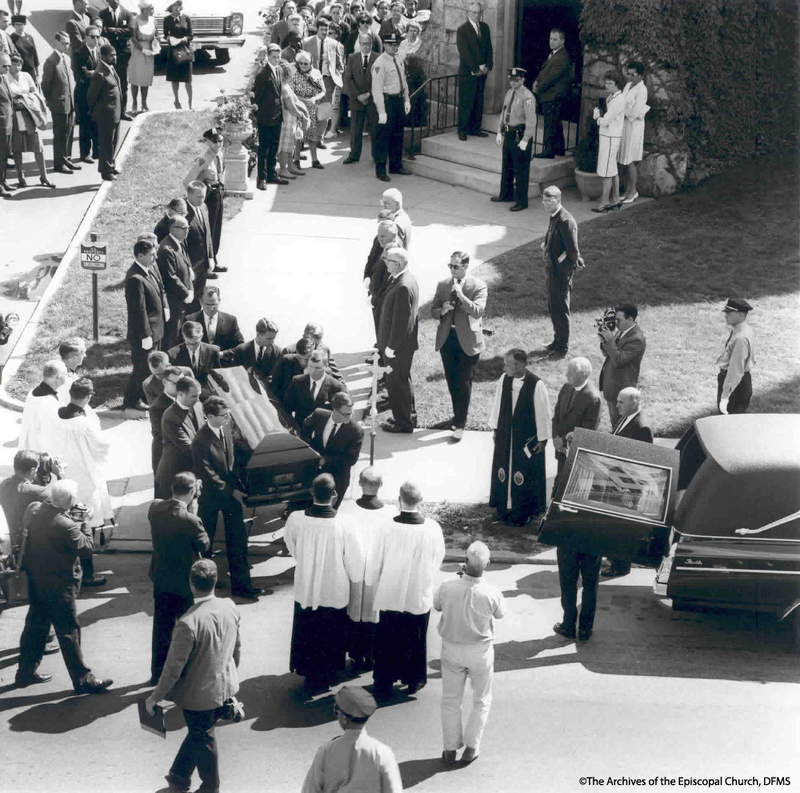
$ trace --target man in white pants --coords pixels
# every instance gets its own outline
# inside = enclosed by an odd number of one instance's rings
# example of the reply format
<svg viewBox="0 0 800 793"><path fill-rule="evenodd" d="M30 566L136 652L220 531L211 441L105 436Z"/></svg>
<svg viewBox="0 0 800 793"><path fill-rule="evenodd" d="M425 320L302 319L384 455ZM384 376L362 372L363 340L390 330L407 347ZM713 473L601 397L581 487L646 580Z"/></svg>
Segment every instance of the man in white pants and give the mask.
<svg viewBox="0 0 800 793"><path fill-rule="evenodd" d="M481 577L490 560L490 551L484 543L478 541L471 544L467 550L465 571L459 577L441 584L434 597L434 608L443 613L438 628L442 641L441 663L442 679L442 701L441 706L444 750L442 756L443 761L450 764L456 762L456 751L462 746L467 745L460 760L469 764L478 757L481 739L491 706L494 656L493 639L493 618L499 619L505 616L504 598L499 589L484 582ZM473 694L473 704L465 729L462 728L462 702L466 681L469 676Z"/></svg>

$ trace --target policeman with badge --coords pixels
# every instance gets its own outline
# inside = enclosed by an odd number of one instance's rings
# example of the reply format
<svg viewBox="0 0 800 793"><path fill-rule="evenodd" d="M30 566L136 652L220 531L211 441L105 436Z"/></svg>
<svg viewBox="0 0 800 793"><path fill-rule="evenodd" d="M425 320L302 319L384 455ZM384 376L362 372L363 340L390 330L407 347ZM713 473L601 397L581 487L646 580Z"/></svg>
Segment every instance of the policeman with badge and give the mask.
<svg viewBox="0 0 800 793"><path fill-rule="evenodd" d="M491 202L515 202L510 211L517 212L528 208L528 189L531 155L531 146L530 142L535 130L535 99L533 94L522 84L527 73L522 67L509 68L509 81L510 87L505 96L501 117L501 124L496 139L498 145L502 145L502 172L500 194L491 198Z"/></svg>
<svg viewBox="0 0 800 793"><path fill-rule="evenodd" d="M402 35L392 33L381 37L385 50L375 61L372 67L372 94L378 114L374 154L377 179L386 182L391 181L386 171L387 157L389 164L389 173L400 175L407 175L411 173L402 167L402 151L405 115L410 112L410 96L403 66L397 56L398 48L403 39Z"/></svg>

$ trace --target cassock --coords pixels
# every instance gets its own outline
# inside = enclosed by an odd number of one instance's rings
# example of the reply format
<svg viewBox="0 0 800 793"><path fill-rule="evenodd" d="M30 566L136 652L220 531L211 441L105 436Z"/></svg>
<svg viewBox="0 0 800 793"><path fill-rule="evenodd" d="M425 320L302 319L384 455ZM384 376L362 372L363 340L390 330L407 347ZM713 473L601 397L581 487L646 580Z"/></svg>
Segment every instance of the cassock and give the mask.
<svg viewBox="0 0 800 793"><path fill-rule="evenodd" d="M445 551L444 538L439 524L417 512L403 511L384 525L379 578L373 607L381 612L375 636L373 674L376 696L383 698L388 696L395 681L399 680L409 686L422 687L427 681L427 650L426 641L428 622L433 600L433 578L443 562Z"/></svg>
<svg viewBox="0 0 800 793"><path fill-rule="evenodd" d="M546 507L546 476L544 451L537 454L532 452L538 442L548 440L551 436L550 406L545 384L529 370L521 379L505 375L498 381L491 413L488 422L495 434L491 479L490 505L496 508L499 515L521 523L526 522L531 516L544 511Z"/></svg>
<svg viewBox="0 0 800 793"><path fill-rule="evenodd" d="M101 526L113 517L110 495L104 473L104 466L108 459L110 445L102 436L99 419L95 413L84 412L79 408L71 405L61 409L60 413L62 417L54 425L50 443L51 453L56 455L65 463L68 477L78 483L77 500L93 508L94 514L89 524L93 527Z"/></svg>
<svg viewBox="0 0 800 793"><path fill-rule="evenodd" d="M345 647L344 643L350 588L344 560L345 536L344 523L331 506L312 505L308 509L291 513L285 525L284 536L286 546L296 563L294 583L294 613L289 670L306 677L308 686L328 686L345 667Z"/></svg>
<svg viewBox="0 0 800 793"><path fill-rule="evenodd" d="M27 395L21 421L20 433L18 441L18 449L53 453L50 444L52 428L58 421L58 410L61 406L57 392L43 381Z"/></svg>
<svg viewBox="0 0 800 793"><path fill-rule="evenodd" d="M359 669L372 669L375 627L379 620L379 612L375 607L375 596L382 558L384 527L396 513L395 507L384 504L377 496L363 496L356 500L343 502L338 514L346 519L345 534L345 564L350 583L350 596L347 611L349 619L347 639L347 653Z"/></svg>

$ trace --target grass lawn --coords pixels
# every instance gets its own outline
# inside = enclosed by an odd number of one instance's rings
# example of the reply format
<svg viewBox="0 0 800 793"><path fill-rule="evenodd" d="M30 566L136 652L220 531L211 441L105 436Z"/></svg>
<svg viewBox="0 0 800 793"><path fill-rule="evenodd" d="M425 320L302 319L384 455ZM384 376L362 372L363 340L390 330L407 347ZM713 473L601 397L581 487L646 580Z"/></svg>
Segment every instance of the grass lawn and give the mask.
<svg viewBox="0 0 800 793"><path fill-rule="evenodd" d="M588 357L593 363L595 383L602 363L593 319L618 301L638 304L639 320L648 344L641 372L644 409L656 434L676 438L696 418L715 412L717 359L728 336L721 309L727 296L745 296L755 307L750 320L755 331L757 365L753 372L752 412L800 412L798 240L800 236L797 160L786 157L759 160L703 182L697 190L629 207L580 226L579 243L587 267L573 278L571 355ZM485 326L494 331L477 367L468 428L485 429L496 380L501 376L503 353L512 346L534 351L552 340L539 239L492 259L475 272L489 284L489 299ZM436 327L427 304L420 309L420 346L413 369L420 424L425 427L450 415L451 406L434 340ZM532 366L546 382L553 405L564 376L566 361L544 361ZM607 411L600 427L608 429Z"/></svg>
<svg viewBox="0 0 800 793"><path fill-rule="evenodd" d="M38 334L16 376L8 386L8 392L21 399L39 382L43 363L56 356L59 343L69 336L80 336L90 343L84 368L94 382L96 394L93 405L99 410L120 406L130 370L130 351L126 341L127 315L123 289L125 273L132 262L132 247L139 234L153 229L170 198L186 195L182 183L192 161L205 147L200 141L201 132L212 125L212 113L206 112L153 114L146 119L132 150L125 161L122 174L112 186L99 212L93 228L100 240L109 242L109 269L99 272L100 316L99 322L100 340L92 345L92 301L90 272L81 269L78 261L69 262L69 270L61 287L44 311ZM243 198L227 197L225 203L225 217L230 218L240 210Z"/></svg>

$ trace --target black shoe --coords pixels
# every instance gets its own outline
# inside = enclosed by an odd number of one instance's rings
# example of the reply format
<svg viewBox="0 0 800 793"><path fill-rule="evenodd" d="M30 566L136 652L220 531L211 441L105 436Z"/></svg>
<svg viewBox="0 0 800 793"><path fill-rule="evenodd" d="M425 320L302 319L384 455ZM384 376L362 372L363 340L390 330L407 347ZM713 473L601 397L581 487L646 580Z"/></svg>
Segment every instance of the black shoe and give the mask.
<svg viewBox="0 0 800 793"><path fill-rule="evenodd" d="M265 594L265 590L261 588L253 586L245 588L232 588L231 592L234 597L238 597L255 600L261 595Z"/></svg>
<svg viewBox="0 0 800 793"><path fill-rule="evenodd" d="M382 428L385 432L394 433L410 434L413 433L413 427L406 428L399 425L393 422L391 423L387 422L382 425Z"/></svg>
<svg viewBox="0 0 800 793"><path fill-rule="evenodd" d="M610 578L617 577L621 577L630 574L630 566L621 567L617 565L612 564L607 570L601 572L601 576Z"/></svg>
<svg viewBox="0 0 800 793"><path fill-rule="evenodd" d="M568 348L556 347L551 350L548 357L556 359L564 358L568 353Z"/></svg>
<svg viewBox="0 0 800 793"><path fill-rule="evenodd" d="M104 576L93 576L92 578L83 580L81 586L84 587L96 587L105 585L107 582L107 578ZM147 406L143 407L146 411Z"/></svg>
<svg viewBox="0 0 800 793"><path fill-rule="evenodd" d="M484 138L488 137L487 133L481 130L478 130L471 133L469 133L477 137Z"/></svg>
<svg viewBox="0 0 800 793"><path fill-rule="evenodd" d="M320 170L324 169L324 167L318 160L314 160L311 167L315 169L320 169Z"/></svg>
<svg viewBox="0 0 800 793"><path fill-rule="evenodd" d="M524 210L528 208L529 207L517 204L514 204L510 209L511 212L518 212Z"/></svg>
<svg viewBox="0 0 800 793"><path fill-rule="evenodd" d="M342 164L350 164L359 162L359 158L354 158L350 156L344 160Z"/></svg>
<svg viewBox="0 0 800 793"><path fill-rule="evenodd" d="M114 175L120 175L121 173L122 172L115 168L117 167L112 167L111 169L111 173Z"/></svg>
<svg viewBox="0 0 800 793"><path fill-rule="evenodd" d="M574 627L572 628L565 626L563 622L558 622L553 627L553 631L558 634L566 638L571 639L575 639L576 635Z"/></svg>
<svg viewBox="0 0 800 793"><path fill-rule="evenodd" d="M69 175L73 175L74 171L66 166L59 167L53 168L52 172L62 174Z"/></svg>
<svg viewBox="0 0 800 793"><path fill-rule="evenodd" d="M91 674L87 676L84 682L74 687L75 694L101 694L106 692L113 683L113 679L105 679L97 678Z"/></svg>
<svg viewBox="0 0 800 793"><path fill-rule="evenodd" d="M267 184L288 185L289 181L280 177L276 177L267 180Z"/></svg>
<svg viewBox="0 0 800 793"><path fill-rule="evenodd" d="M325 144L321 141L320 140L317 144L317 148L319 149L323 149L323 150L327 149L327 145Z"/></svg>
<svg viewBox="0 0 800 793"><path fill-rule="evenodd" d="M416 693L425 686L427 681L421 681L407 686L406 695L412 695Z"/></svg>
<svg viewBox="0 0 800 793"><path fill-rule="evenodd" d="M377 179L378 179L384 182L390 182L391 180L389 176L384 173L385 174L376 174Z"/></svg>
<svg viewBox="0 0 800 793"><path fill-rule="evenodd" d="M170 790L178 791L181 793L189 793L190 789L190 783L180 781L171 774L164 776Z"/></svg>
<svg viewBox="0 0 800 793"><path fill-rule="evenodd" d="M116 176L112 174L108 174L101 177L103 181L108 181L112 182L117 180Z"/></svg>
<svg viewBox="0 0 800 793"><path fill-rule="evenodd" d="M559 345L554 341L544 347L546 351L550 352L554 351L559 348Z"/></svg>
<svg viewBox="0 0 800 793"><path fill-rule="evenodd" d="M69 168L75 171L82 170L82 167L73 162L70 158L64 158L63 164Z"/></svg>
<svg viewBox="0 0 800 793"><path fill-rule="evenodd" d="M453 429L455 420L454 417L449 418L449 419L438 422L434 424L430 425L430 429L444 430L445 429Z"/></svg>
<svg viewBox="0 0 800 793"><path fill-rule="evenodd" d="M489 201L496 203L506 202L510 202L514 199L509 198L505 198L501 196L492 196Z"/></svg>
<svg viewBox="0 0 800 793"><path fill-rule="evenodd" d="M214 271L209 271L206 276L207 280L215 280L219 278L218 274Z"/></svg>
<svg viewBox="0 0 800 793"><path fill-rule="evenodd" d="M92 164L96 161L90 156L88 155L80 158L80 161L87 164Z"/></svg>
<svg viewBox="0 0 800 793"><path fill-rule="evenodd" d="M578 631L578 639L581 641L586 641L590 638L592 634L592 630L588 629L580 628Z"/></svg>
<svg viewBox="0 0 800 793"><path fill-rule="evenodd" d="M219 265L217 264L214 269L213 272L219 273L223 273L228 272L229 268L226 266Z"/></svg>
<svg viewBox="0 0 800 793"><path fill-rule="evenodd" d="M41 674L37 672L33 672L33 673L22 675L17 674L15 678L15 686L19 688L25 688L31 685L46 683L52 679L52 675L45 674Z"/></svg>
<svg viewBox="0 0 800 793"><path fill-rule="evenodd" d="M411 175L411 172L401 167L401 168L393 170L390 169L389 173L391 174L398 175Z"/></svg>
<svg viewBox="0 0 800 793"><path fill-rule="evenodd" d="M554 155L550 154L542 153L537 154L533 155L533 158L542 159L554 159Z"/></svg>
<svg viewBox="0 0 800 793"><path fill-rule="evenodd" d="M130 121L131 121L135 118L125 111L121 115L121 120Z"/></svg>
<svg viewBox="0 0 800 793"><path fill-rule="evenodd" d="M259 190L266 191L267 189L267 181L264 179L259 179L257 182L257 189Z"/></svg>
<svg viewBox="0 0 800 793"><path fill-rule="evenodd" d="M458 139L461 141L467 141L467 135L464 133L458 133Z"/></svg>

